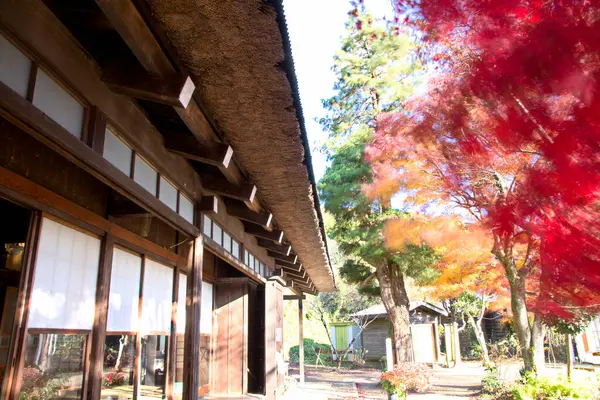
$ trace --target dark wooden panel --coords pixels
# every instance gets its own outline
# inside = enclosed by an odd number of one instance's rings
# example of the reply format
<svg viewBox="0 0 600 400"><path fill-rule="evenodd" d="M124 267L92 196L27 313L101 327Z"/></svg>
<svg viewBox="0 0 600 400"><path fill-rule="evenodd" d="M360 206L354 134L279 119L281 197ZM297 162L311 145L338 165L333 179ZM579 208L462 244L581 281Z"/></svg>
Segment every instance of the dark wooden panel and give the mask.
<svg viewBox="0 0 600 400"><path fill-rule="evenodd" d="M215 297L215 310L217 317L214 336L215 344L215 349L213 367L213 394L246 394L248 382L247 364L248 332L248 293L249 283L248 278L227 278L217 280L214 285Z"/></svg>
<svg viewBox="0 0 600 400"><path fill-rule="evenodd" d="M0 116L0 165L31 180L93 212L98 215L105 216L108 193L106 186L98 180L60 155L26 133L5 119Z"/></svg>

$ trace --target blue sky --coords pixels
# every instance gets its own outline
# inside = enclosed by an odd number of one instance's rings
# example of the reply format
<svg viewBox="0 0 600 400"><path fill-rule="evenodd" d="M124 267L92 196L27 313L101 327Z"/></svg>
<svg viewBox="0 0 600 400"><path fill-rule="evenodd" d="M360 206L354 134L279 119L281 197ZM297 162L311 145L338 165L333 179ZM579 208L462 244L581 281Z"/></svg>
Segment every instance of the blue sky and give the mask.
<svg viewBox="0 0 600 400"><path fill-rule="evenodd" d="M324 155L318 151L319 144L327 137L315 119L324 115L321 100L332 96L335 77L331 70L334 55L340 46L340 40L345 31L345 25L351 6L349 0L283 0L289 33L291 39L293 56L305 121L310 142L314 172L318 181L323 175L326 168L326 163ZM389 0L365 0L366 8L378 17L391 14L391 4Z"/></svg>

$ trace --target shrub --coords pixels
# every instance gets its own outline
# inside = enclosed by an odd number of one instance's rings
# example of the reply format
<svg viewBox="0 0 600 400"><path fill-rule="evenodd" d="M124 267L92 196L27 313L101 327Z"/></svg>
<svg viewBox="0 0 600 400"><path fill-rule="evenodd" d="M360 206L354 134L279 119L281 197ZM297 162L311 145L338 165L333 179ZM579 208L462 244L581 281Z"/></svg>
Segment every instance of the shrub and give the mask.
<svg viewBox="0 0 600 400"><path fill-rule="evenodd" d="M425 364L415 363L399 363L393 370L382 373L381 382L384 390L391 394L396 394L405 399L407 392L421 392L425 391L431 386L431 382L433 375L433 370Z"/></svg>
<svg viewBox="0 0 600 400"><path fill-rule="evenodd" d="M312 364L316 363L317 357L317 352L321 351L321 360L326 362L331 352L331 346L325 344L317 343L312 339L304 339L304 355L305 363ZM299 346L296 345L291 347L289 351L289 358L290 362L299 362Z"/></svg>
<svg viewBox="0 0 600 400"><path fill-rule="evenodd" d="M513 399L512 395L509 388L501 381L498 369L494 366L486 366L486 375L482 379L482 388L481 392L482 396L481 399L492 399L496 400Z"/></svg>
<svg viewBox="0 0 600 400"><path fill-rule="evenodd" d="M523 379L523 383L514 387L512 391L514 399L519 400L557 400L566 398L585 399L593 399L597 393L594 393L594 389L588 382L570 383L561 378L556 378L551 381L547 378L537 376L533 374L526 374Z"/></svg>

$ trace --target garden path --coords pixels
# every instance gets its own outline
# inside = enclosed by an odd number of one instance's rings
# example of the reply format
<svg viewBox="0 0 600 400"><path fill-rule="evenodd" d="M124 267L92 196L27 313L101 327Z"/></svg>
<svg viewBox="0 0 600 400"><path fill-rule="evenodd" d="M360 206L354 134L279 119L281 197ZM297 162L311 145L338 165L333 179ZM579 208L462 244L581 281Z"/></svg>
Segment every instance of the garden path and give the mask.
<svg viewBox="0 0 600 400"><path fill-rule="evenodd" d="M333 368L322 368L306 367L306 381L304 385L292 384L285 396L284 400L336 400L357 399L380 400L387 399L387 395L381 388L379 384L381 373L378 369L343 370L339 371ZM458 367L450 369L435 367L433 386L427 393L417 394L409 394L408 399L415 400L437 399L446 400L477 397L481 387L481 380L485 372L480 363L465 363ZM291 370L291 377L298 379L297 370Z"/></svg>

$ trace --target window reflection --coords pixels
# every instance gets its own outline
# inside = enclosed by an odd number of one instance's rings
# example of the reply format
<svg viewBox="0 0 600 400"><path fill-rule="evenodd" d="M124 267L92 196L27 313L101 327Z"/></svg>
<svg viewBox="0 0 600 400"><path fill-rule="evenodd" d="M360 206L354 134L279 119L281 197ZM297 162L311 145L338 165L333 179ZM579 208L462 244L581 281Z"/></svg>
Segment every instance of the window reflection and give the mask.
<svg viewBox="0 0 600 400"><path fill-rule="evenodd" d="M134 368L135 362L135 336L131 335L115 335L107 334L104 347L103 373L101 397L104 399L116 400L133 399Z"/></svg>
<svg viewBox="0 0 600 400"><path fill-rule="evenodd" d="M36 334L27 335L26 348L26 361L22 376L22 385L19 400L74 399L82 398L84 352L86 340L86 335L67 335L58 333Z"/></svg>
<svg viewBox="0 0 600 400"><path fill-rule="evenodd" d="M150 335L142 337L140 389L141 398L162 398L165 393L166 363L168 348L168 340L169 336L165 335Z"/></svg>

